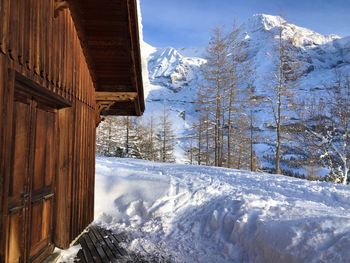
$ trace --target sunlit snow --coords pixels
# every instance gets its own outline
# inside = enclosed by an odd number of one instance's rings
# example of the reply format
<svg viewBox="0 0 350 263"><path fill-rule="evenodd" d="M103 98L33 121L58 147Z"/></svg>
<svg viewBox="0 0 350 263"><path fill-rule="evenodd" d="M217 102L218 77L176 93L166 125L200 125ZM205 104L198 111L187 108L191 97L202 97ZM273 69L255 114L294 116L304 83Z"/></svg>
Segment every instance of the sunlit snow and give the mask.
<svg viewBox="0 0 350 263"><path fill-rule="evenodd" d="M347 262L350 257L350 189L346 186L300 180L282 176L200 166L161 164L139 160L108 158L97 158L96 170L95 218L97 223L119 232L126 232L132 241L126 245L129 250L139 253L165 256L176 262L336 262Z"/></svg>

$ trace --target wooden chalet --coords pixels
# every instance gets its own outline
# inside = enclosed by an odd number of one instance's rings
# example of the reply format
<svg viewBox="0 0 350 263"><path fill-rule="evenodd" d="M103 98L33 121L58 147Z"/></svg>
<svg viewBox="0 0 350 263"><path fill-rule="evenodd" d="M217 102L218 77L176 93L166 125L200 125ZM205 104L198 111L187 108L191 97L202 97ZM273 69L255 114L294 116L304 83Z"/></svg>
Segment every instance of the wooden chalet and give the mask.
<svg viewBox="0 0 350 263"><path fill-rule="evenodd" d="M0 172L0 263L41 262L53 251L54 247L65 248L92 222L94 215L95 131L101 115L141 115L144 110L144 104L141 67L137 5L136 0L0 0Z"/></svg>

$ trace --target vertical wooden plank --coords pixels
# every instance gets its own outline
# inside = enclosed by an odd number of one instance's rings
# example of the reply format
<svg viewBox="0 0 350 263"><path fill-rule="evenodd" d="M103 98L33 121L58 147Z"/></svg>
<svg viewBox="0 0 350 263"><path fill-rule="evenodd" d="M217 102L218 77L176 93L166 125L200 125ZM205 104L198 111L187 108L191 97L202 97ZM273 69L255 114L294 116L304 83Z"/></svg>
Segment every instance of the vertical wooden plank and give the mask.
<svg viewBox="0 0 350 263"><path fill-rule="evenodd" d="M38 51L39 57L39 71L41 78L45 78L46 73L45 69L46 53L46 45L47 25L47 16L48 10L47 6L50 1L42 0L38 0L40 4L39 15L39 53Z"/></svg>
<svg viewBox="0 0 350 263"><path fill-rule="evenodd" d="M83 167L84 181L83 198L82 200L86 200L88 201L87 194L89 192L88 183L87 170L88 166L87 159L88 154L87 147L87 124L86 126L87 120L87 105L85 104L83 105L84 109L84 113L83 117L84 123L83 136ZM85 202L83 204L83 218L82 222L81 229L86 225L87 221L88 202ZM88 86L86 86L87 90Z"/></svg>
<svg viewBox="0 0 350 263"><path fill-rule="evenodd" d="M67 89L67 98L69 98L69 96L71 89L73 85L74 66L74 53L75 49L74 48L74 35L76 35L76 33L74 29L74 24L71 17L69 17L69 35L68 39L69 43L69 49L70 53L68 57L69 58L68 65L70 65L69 76L69 81Z"/></svg>
<svg viewBox="0 0 350 263"><path fill-rule="evenodd" d="M3 34L3 19L4 21L3 12L4 0L0 0L0 53L2 50Z"/></svg>
<svg viewBox="0 0 350 263"><path fill-rule="evenodd" d="M95 162L94 143L95 145L94 135L93 137L95 126L94 122L95 118L94 112L90 107L90 114L89 118L90 122L89 126L90 134L89 138L90 148L90 158L89 162L90 180L90 188L91 192L90 199L89 211L90 211L89 215L90 215L89 219L93 221L94 213L94 204L93 200L94 196L94 180L95 176L94 172L94 167L93 163Z"/></svg>
<svg viewBox="0 0 350 263"><path fill-rule="evenodd" d="M22 53L24 57L23 60L27 68L30 68L30 40L31 24L30 20L31 16L31 1L29 0L25 1L24 1L23 5L24 13L24 30L23 49L23 53Z"/></svg>
<svg viewBox="0 0 350 263"><path fill-rule="evenodd" d="M70 70L70 66L68 63L69 55L68 57L69 51L70 51L68 47L69 41L69 15L68 10L65 10L64 13L64 38L63 45L64 55L63 68L62 68L64 73L63 78L63 88L64 86L63 93L64 98L66 96L68 81L68 77L67 79L68 73L66 73Z"/></svg>
<svg viewBox="0 0 350 263"><path fill-rule="evenodd" d="M7 54L8 50L8 38L10 14L10 0L1 0L1 5L0 22L1 20L0 27L0 51L5 54Z"/></svg>
<svg viewBox="0 0 350 263"><path fill-rule="evenodd" d="M67 130L68 134L68 138L67 141L69 142L67 147L68 155L68 162L67 187L68 191L67 196L68 200L66 210L67 208L68 222L72 222L69 220L73 217L72 210L72 203L73 195L72 191L73 187L73 176L74 178L73 169L73 164L74 156L73 158L74 144L74 121L75 123L74 114L74 105L73 107L69 109L69 113L67 117L68 124L68 128ZM69 225L67 233L68 240L67 238L68 244L71 239L70 240L71 234L71 228Z"/></svg>
<svg viewBox="0 0 350 263"><path fill-rule="evenodd" d="M25 2L22 0L20 0L19 3L18 7L19 9L19 18L18 35L19 37L17 41L18 41L18 60L21 65L24 65L24 43L25 25L25 15L26 11L25 6Z"/></svg>
<svg viewBox="0 0 350 263"><path fill-rule="evenodd" d="M33 70L34 66L34 50L35 44L34 46L35 40L35 35L34 37L35 31L35 11L36 5L35 7L36 0L27 0L30 1L29 10L29 45L28 52L29 56L28 66L27 66L29 70Z"/></svg>
<svg viewBox="0 0 350 263"><path fill-rule="evenodd" d="M42 0L36 0L35 3L34 18L35 22L34 35L34 61L34 72L38 75L40 75L41 68L40 67L40 57L41 49L40 51L41 45L41 31L42 25L40 24L41 20L40 18L41 10L41 4Z"/></svg>
<svg viewBox="0 0 350 263"><path fill-rule="evenodd" d="M2 143L1 152L2 158L0 159L1 179L2 190L1 193L2 198L1 203L1 216L0 220L1 222L0 227L1 231L0 248L0 257L5 258L6 241L8 237L8 219L6 210L8 201L8 197L7 193L9 192L9 180L11 156L12 137L13 119L12 120L13 112L14 88L14 75L12 71L9 72L7 69L7 60L0 59L2 70L3 76L0 80L3 92L3 97L7 99L3 104L3 115L0 117L6 129L3 130L2 139Z"/></svg>
<svg viewBox="0 0 350 263"><path fill-rule="evenodd" d="M37 1L35 0L27 0L30 1L29 16L29 26L30 24L29 31L29 40L28 57L29 59L28 64L27 66L29 70L33 70L35 65L34 66L35 62L35 32L36 28L35 19L35 14L37 6L36 5Z"/></svg>
<svg viewBox="0 0 350 263"><path fill-rule="evenodd" d="M78 57L76 54L74 57L74 66L73 83L72 90L70 91L71 97L75 96L76 89L78 76ZM79 50L77 46L79 42L79 40L77 34L74 34L74 50Z"/></svg>
<svg viewBox="0 0 350 263"><path fill-rule="evenodd" d="M75 138L74 137L76 147L75 148L74 153L75 157L74 164L76 173L74 174L73 175L74 179L73 206L74 208L73 213L74 217L73 222L72 228L73 226L73 239L76 234L77 224L77 220L79 217L79 213L77 204L78 202L78 197L77 199L79 188L79 180L78 176L80 175L79 165L80 159L79 152L80 154L79 141L79 131L80 127L79 123L80 119L79 110L80 110L79 105L79 101L76 101L75 118L76 131Z"/></svg>
<svg viewBox="0 0 350 263"><path fill-rule="evenodd" d="M19 34L18 36L19 29L18 31L19 21L19 5L18 0L11 0L10 9L10 24L9 43L8 47L9 55L13 60L17 60L18 58L18 40Z"/></svg>
<svg viewBox="0 0 350 263"><path fill-rule="evenodd" d="M74 105L74 125L73 146L74 144L73 151L73 159L72 190L72 206L71 229L71 240L72 238L73 240L76 235L76 220L78 216L77 203L78 178L77 178L79 174L79 165L78 167L79 161L79 140L78 142L79 134L79 107L78 102L79 101L75 100Z"/></svg>
<svg viewBox="0 0 350 263"><path fill-rule="evenodd" d="M56 224L55 228L56 230L55 243L58 247L63 248L67 248L69 245L70 237L69 233L70 215L69 209L70 207L69 203L70 197L70 182L71 178L70 174L71 164L70 156L71 134L72 129L69 128L72 122L70 120L72 111L69 107L68 109L63 109L58 111L59 142L58 153L59 153L58 160L58 174L56 184L57 193L56 200Z"/></svg>
<svg viewBox="0 0 350 263"><path fill-rule="evenodd" d="M62 74L63 66L62 68L63 50L62 46L63 38L63 30L64 18L62 13L55 19L59 22L57 24L58 26L55 32L57 32L58 41L57 42L58 46L56 47L57 49L57 59L55 67L56 68L56 72L58 79L58 94L61 95L61 90L63 83L62 78Z"/></svg>
<svg viewBox="0 0 350 263"><path fill-rule="evenodd" d="M46 64L46 68L47 80L51 82L51 84L53 79L52 76L52 61L53 45L52 41L53 29L53 25L54 13L53 15L54 7L54 1L47 1L48 8L47 21L47 30L46 39L47 49L46 47L47 53L47 58L45 62Z"/></svg>
<svg viewBox="0 0 350 263"><path fill-rule="evenodd" d="M51 77L52 81L54 84L53 88L53 92L55 92L56 93L59 80L58 79L58 66L57 68L58 62L58 43L59 37L58 39L59 34L56 32L59 32L59 17L52 19L52 32L53 30L51 37L51 55L52 59L51 60Z"/></svg>
<svg viewBox="0 0 350 263"><path fill-rule="evenodd" d="M81 125L82 129L81 136L81 156L82 162L81 169L82 175L81 197L82 199L80 200L85 200L82 198L85 198L85 192L87 191L86 187L86 183L85 164L85 156L86 158L85 151L85 137L84 137L86 129L85 126L85 106L82 102L81 106L82 108L82 121ZM80 204L81 206L81 216L80 225L79 229L81 229L84 223L84 219L85 217L84 213L85 205L86 203L81 202Z"/></svg>
<svg viewBox="0 0 350 263"><path fill-rule="evenodd" d="M5 125L4 104L4 82L3 78L0 78L0 147L0 160L3 160L3 132ZM3 191L3 186L4 176L2 168L2 161L0 161L0 225L2 225L1 223L2 207L2 202L3 198L2 197L4 192ZM5 72L4 63L5 58L0 52L0 74L1 76L5 76ZM2 236L2 227L0 227L0 236ZM0 243L0 251L1 251L1 241ZM0 252L0 256L1 256L1 252ZM1 3L2 0L0 0Z"/></svg>
<svg viewBox="0 0 350 263"><path fill-rule="evenodd" d="M84 163L83 156L83 109L81 101L79 101L79 138L78 136L79 144L79 175L78 194L77 205L79 210L78 215L78 223L76 231L76 234L80 232L81 223L82 219L82 209L83 203L79 200L82 200L83 196L82 189L84 186L83 175L84 177L83 168L83 161Z"/></svg>
<svg viewBox="0 0 350 263"><path fill-rule="evenodd" d="M56 50L57 34L53 33L56 32L57 32L57 18L53 18L52 21L52 26L51 24L52 31L50 35L50 78L52 85L53 83L52 90L54 92L56 92L56 84L57 80L56 77L57 77L55 73L56 73L55 69L56 57ZM53 2L52 6L54 4Z"/></svg>
<svg viewBox="0 0 350 263"><path fill-rule="evenodd" d="M6 120L4 100L5 86L5 81L7 81L7 71L5 70L6 66L5 62L5 58L0 52L0 75L3 76L0 80L0 146L1 144L0 151L0 236L4 238L0 238L0 258L4 258L4 245L5 233L4 228L5 224L4 217L4 209L3 209L5 190L5 164L3 161L5 158L5 143L3 134L5 134Z"/></svg>
<svg viewBox="0 0 350 263"><path fill-rule="evenodd" d="M76 233L78 233L80 228L81 222L82 212L82 208L81 210L82 205L80 201L82 197L82 192L83 182L82 177L83 179L83 174L82 163L83 165L82 150L83 145L82 142L82 125L83 117L82 119L83 114L83 110L82 108L81 101L78 102L79 106L79 134L78 138L79 144L79 172L78 179L79 181L77 194L78 192L77 201L78 213L77 224Z"/></svg>
<svg viewBox="0 0 350 263"><path fill-rule="evenodd" d="M92 137L91 139L93 143L92 145L93 149L92 154L92 159L93 161L91 162L92 168L91 170L92 176L91 175L92 181L92 189L94 189L95 189L95 164L96 146L96 132L95 113L95 109L93 109L91 113L91 118L90 118L92 123L91 125L92 133ZM91 219L92 221L94 217L95 197L95 191L93 190L92 193L91 197L92 201L91 200L92 205L91 210Z"/></svg>

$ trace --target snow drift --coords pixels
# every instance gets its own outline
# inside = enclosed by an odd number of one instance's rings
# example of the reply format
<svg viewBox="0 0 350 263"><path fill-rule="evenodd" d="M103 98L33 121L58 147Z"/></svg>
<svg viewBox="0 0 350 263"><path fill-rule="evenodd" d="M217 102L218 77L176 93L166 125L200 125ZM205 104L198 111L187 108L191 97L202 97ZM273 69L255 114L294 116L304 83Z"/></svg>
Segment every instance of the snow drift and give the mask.
<svg viewBox="0 0 350 263"><path fill-rule="evenodd" d="M165 256L175 262L348 262L350 255L350 189L344 186L300 180L276 175L261 174L220 168L165 164L160 164L137 160L106 158L98 158L96 169L96 218L98 223L108 228L127 233L132 241L126 246L133 252Z"/></svg>

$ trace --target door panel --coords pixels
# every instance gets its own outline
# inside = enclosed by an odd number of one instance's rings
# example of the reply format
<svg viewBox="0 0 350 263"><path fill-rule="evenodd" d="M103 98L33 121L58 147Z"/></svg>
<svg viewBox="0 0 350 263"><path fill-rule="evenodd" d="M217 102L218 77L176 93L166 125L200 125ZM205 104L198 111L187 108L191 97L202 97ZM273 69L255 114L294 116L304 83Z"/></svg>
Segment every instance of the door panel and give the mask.
<svg viewBox="0 0 350 263"><path fill-rule="evenodd" d="M23 219L22 213L21 211L17 211L17 212L9 215L9 229L8 238L9 236L8 244L8 248L7 252L8 258L8 263L16 263L23 262L23 256L22 258L23 252L23 250L21 246L23 241L23 231L22 233Z"/></svg>
<svg viewBox="0 0 350 263"><path fill-rule="evenodd" d="M44 185L45 171L45 157L46 159L45 150L45 143L46 145L45 135L47 126L46 119L46 113L45 111L41 109L37 109L36 117L35 134L36 132L35 141L35 148L34 169L33 183L32 184L33 188L32 188L34 192L41 190Z"/></svg>
<svg viewBox="0 0 350 263"><path fill-rule="evenodd" d="M52 218L52 209L53 205L52 204L53 200L52 195L51 197L43 199L34 203L31 210L32 213L31 228L30 257L30 262L35 261L35 258L45 251L51 244Z"/></svg>
<svg viewBox="0 0 350 263"><path fill-rule="evenodd" d="M34 169L32 187L32 192L31 196L32 200L31 217L31 226L32 232L30 244L30 257L34 258L51 243L52 217L52 209L54 197L53 184L53 180L55 172L55 120L56 114L50 109L43 105L38 104L35 111L35 141L34 164Z"/></svg>
<svg viewBox="0 0 350 263"><path fill-rule="evenodd" d="M30 241L31 247L34 247L41 239L41 226L42 220L41 216L42 212L42 203L40 202L36 202L32 205L31 210L31 226L30 228L31 232L31 236ZM32 252L31 255L32 257Z"/></svg>
<svg viewBox="0 0 350 263"><path fill-rule="evenodd" d="M29 139L30 137L30 101L19 98L14 101L13 122L12 150L10 176L8 207L8 224L7 233L8 237L7 250L7 263L14 263L23 262L24 258L24 249L25 243L24 238L25 234L24 223L25 213L29 195L27 194L28 172Z"/></svg>
<svg viewBox="0 0 350 263"><path fill-rule="evenodd" d="M44 183L46 187L52 187L53 180L55 172L55 155L56 151L55 146L56 148L55 141L55 119L56 115L53 113L48 112L46 118L47 116L46 123L47 121L46 138L46 154L45 152L46 158L45 177L45 181Z"/></svg>
<svg viewBox="0 0 350 263"><path fill-rule="evenodd" d="M26 180L28 176L28 161L29 149L30 121L30 105L25 101L15 101L14 109L13 136L12 146L13 148L11 160L11 171L9 193L9 207L11 210L12 206L17 206L21 204L23 196L25 193Z"/></svg>
<svg viewBox="0 0 350 263"><path fill-rule="evenodd" d="M43 208L42 232L42 237L45 239L49 238L51 236L52 220L52 210L53 204L52 206L53 198L48 198L50 199L45 200L43 204Z"/></svg>

